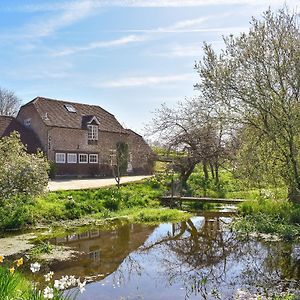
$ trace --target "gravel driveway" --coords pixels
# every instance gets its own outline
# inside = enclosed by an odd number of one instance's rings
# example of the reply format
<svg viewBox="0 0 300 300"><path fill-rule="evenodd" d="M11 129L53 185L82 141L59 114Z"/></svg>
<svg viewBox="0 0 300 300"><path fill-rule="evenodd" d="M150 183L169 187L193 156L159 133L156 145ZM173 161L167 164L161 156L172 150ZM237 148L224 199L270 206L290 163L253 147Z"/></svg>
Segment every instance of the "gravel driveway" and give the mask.
<svg viewBox="0 0 300 300"><path fill-rule="evenodd" d="M68 190L72 190L91 189L95 188L111 186L116 185L116 182L114 178L97 179L93 178L91 179L61 179L53 180L49 181L48 188L49 191ZM121 180L121 184L131 182L139 181L143 179L151 177L151 176L147 175L149 176L130 176L122 177Z"/></svg>

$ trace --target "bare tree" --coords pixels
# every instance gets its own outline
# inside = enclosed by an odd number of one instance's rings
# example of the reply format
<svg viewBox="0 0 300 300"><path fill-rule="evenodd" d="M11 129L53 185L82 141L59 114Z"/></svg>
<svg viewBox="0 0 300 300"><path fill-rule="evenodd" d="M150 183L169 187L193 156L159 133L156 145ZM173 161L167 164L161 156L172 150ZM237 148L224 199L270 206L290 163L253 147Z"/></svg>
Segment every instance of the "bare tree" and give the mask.
<svg viewBox="0 0 300 300"><path fill-rule="evenodd" d="M178 107L172 108L163 105L160 109L156 111L153 121L150 127L152 133L158 135L159 140L164 143L165 147L182 154L178 156L173 156L174 169L179 173L179 187L184 188L189 177L197 164L202 163L205 180L209 179L209 168L217 183L219 179L219 165L224 153L225 137L226 127L221 114L212 103L200 97L198 98L189 100L179 103Z"/></svg>
<svg viewBox="0 0 300 300"><path fill-rule="evenodd" d="M15 94L13 91L6 89L0 87L0 115L12 116L16 116L20 107L21 101Z"/></svg>

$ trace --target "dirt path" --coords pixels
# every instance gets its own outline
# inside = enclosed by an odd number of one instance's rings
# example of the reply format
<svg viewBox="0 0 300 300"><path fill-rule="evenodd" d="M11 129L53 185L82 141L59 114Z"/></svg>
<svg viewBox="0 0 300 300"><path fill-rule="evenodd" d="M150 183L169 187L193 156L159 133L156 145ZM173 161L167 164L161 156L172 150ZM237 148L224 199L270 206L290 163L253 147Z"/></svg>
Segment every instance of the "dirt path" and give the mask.
<svg viewBox="0 0 300 300"><path fill-rule="evenodd" d="M90 189L102 187L112 186L116 184L116 182L114 178L97 179L92 178L94 179L63 179L53 180L49 182L48 186L48 190L50 191L69 190L73 190ZM139 181L143 179L151 177L152 176L128 176L126 177L122 177L121 180L121 184L131 182Z"/></svg>

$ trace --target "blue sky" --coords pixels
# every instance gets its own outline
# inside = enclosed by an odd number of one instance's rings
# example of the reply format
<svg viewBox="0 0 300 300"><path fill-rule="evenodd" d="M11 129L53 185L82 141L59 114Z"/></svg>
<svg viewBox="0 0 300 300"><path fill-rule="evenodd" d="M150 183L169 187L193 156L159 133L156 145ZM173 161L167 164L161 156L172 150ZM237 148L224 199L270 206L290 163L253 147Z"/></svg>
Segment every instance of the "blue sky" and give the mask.
<svg viewBox="0 0 300 300"><path fill-rule="evenodd" d="M0 0L0 86L14 91L25 103L38 96L99 105L114 114L122 124L143 134L144 125L151 120L153 111L164 102L171 106L184 99L198 94L192 87L199 79L193 68L194 62L202 59L202 42L212 43L216 49L222 49L222 35L237 34L248 29L251 16L260 17L262 12L270 6L275 10L286 4L290 10L299 10L300 1L261 0L87 0L69 1L47 0Z"/></svg>

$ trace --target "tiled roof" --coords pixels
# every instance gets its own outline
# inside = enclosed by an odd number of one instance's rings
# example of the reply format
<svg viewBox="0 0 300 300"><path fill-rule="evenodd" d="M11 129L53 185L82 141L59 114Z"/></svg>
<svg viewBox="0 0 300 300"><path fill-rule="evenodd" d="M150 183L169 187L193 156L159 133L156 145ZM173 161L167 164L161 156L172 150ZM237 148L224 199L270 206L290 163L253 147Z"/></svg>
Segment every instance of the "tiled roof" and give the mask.
<svg viewBox="0 0 300 300"><path fill-rule="evenodd" d="M34 106L46 125L53 127L57 127L74 128L81 129L85 123L87 118L91 118L91 116L95 116L99 122L99 130L103 131L123 133L127 133L126 131L113 115L105 110L98 106L77 103L60 100L51 99L42 97L37 97L30 102L25 105L34 105ZM71 112L67 110L66 105L70 105L74 108L76 112Z"/></svg>
<svg viewBox="0 0 300 300"><path fill-rule="evenodd" d="M35 133L31 130L27 128L17 121L15 118L7 116L0 116L0 137L8 136L14 131L18 131L20 135L22 143L27 146L27 148L28 152L33 153L37 151L38 149L42 149L41 143Z"/></svg>

